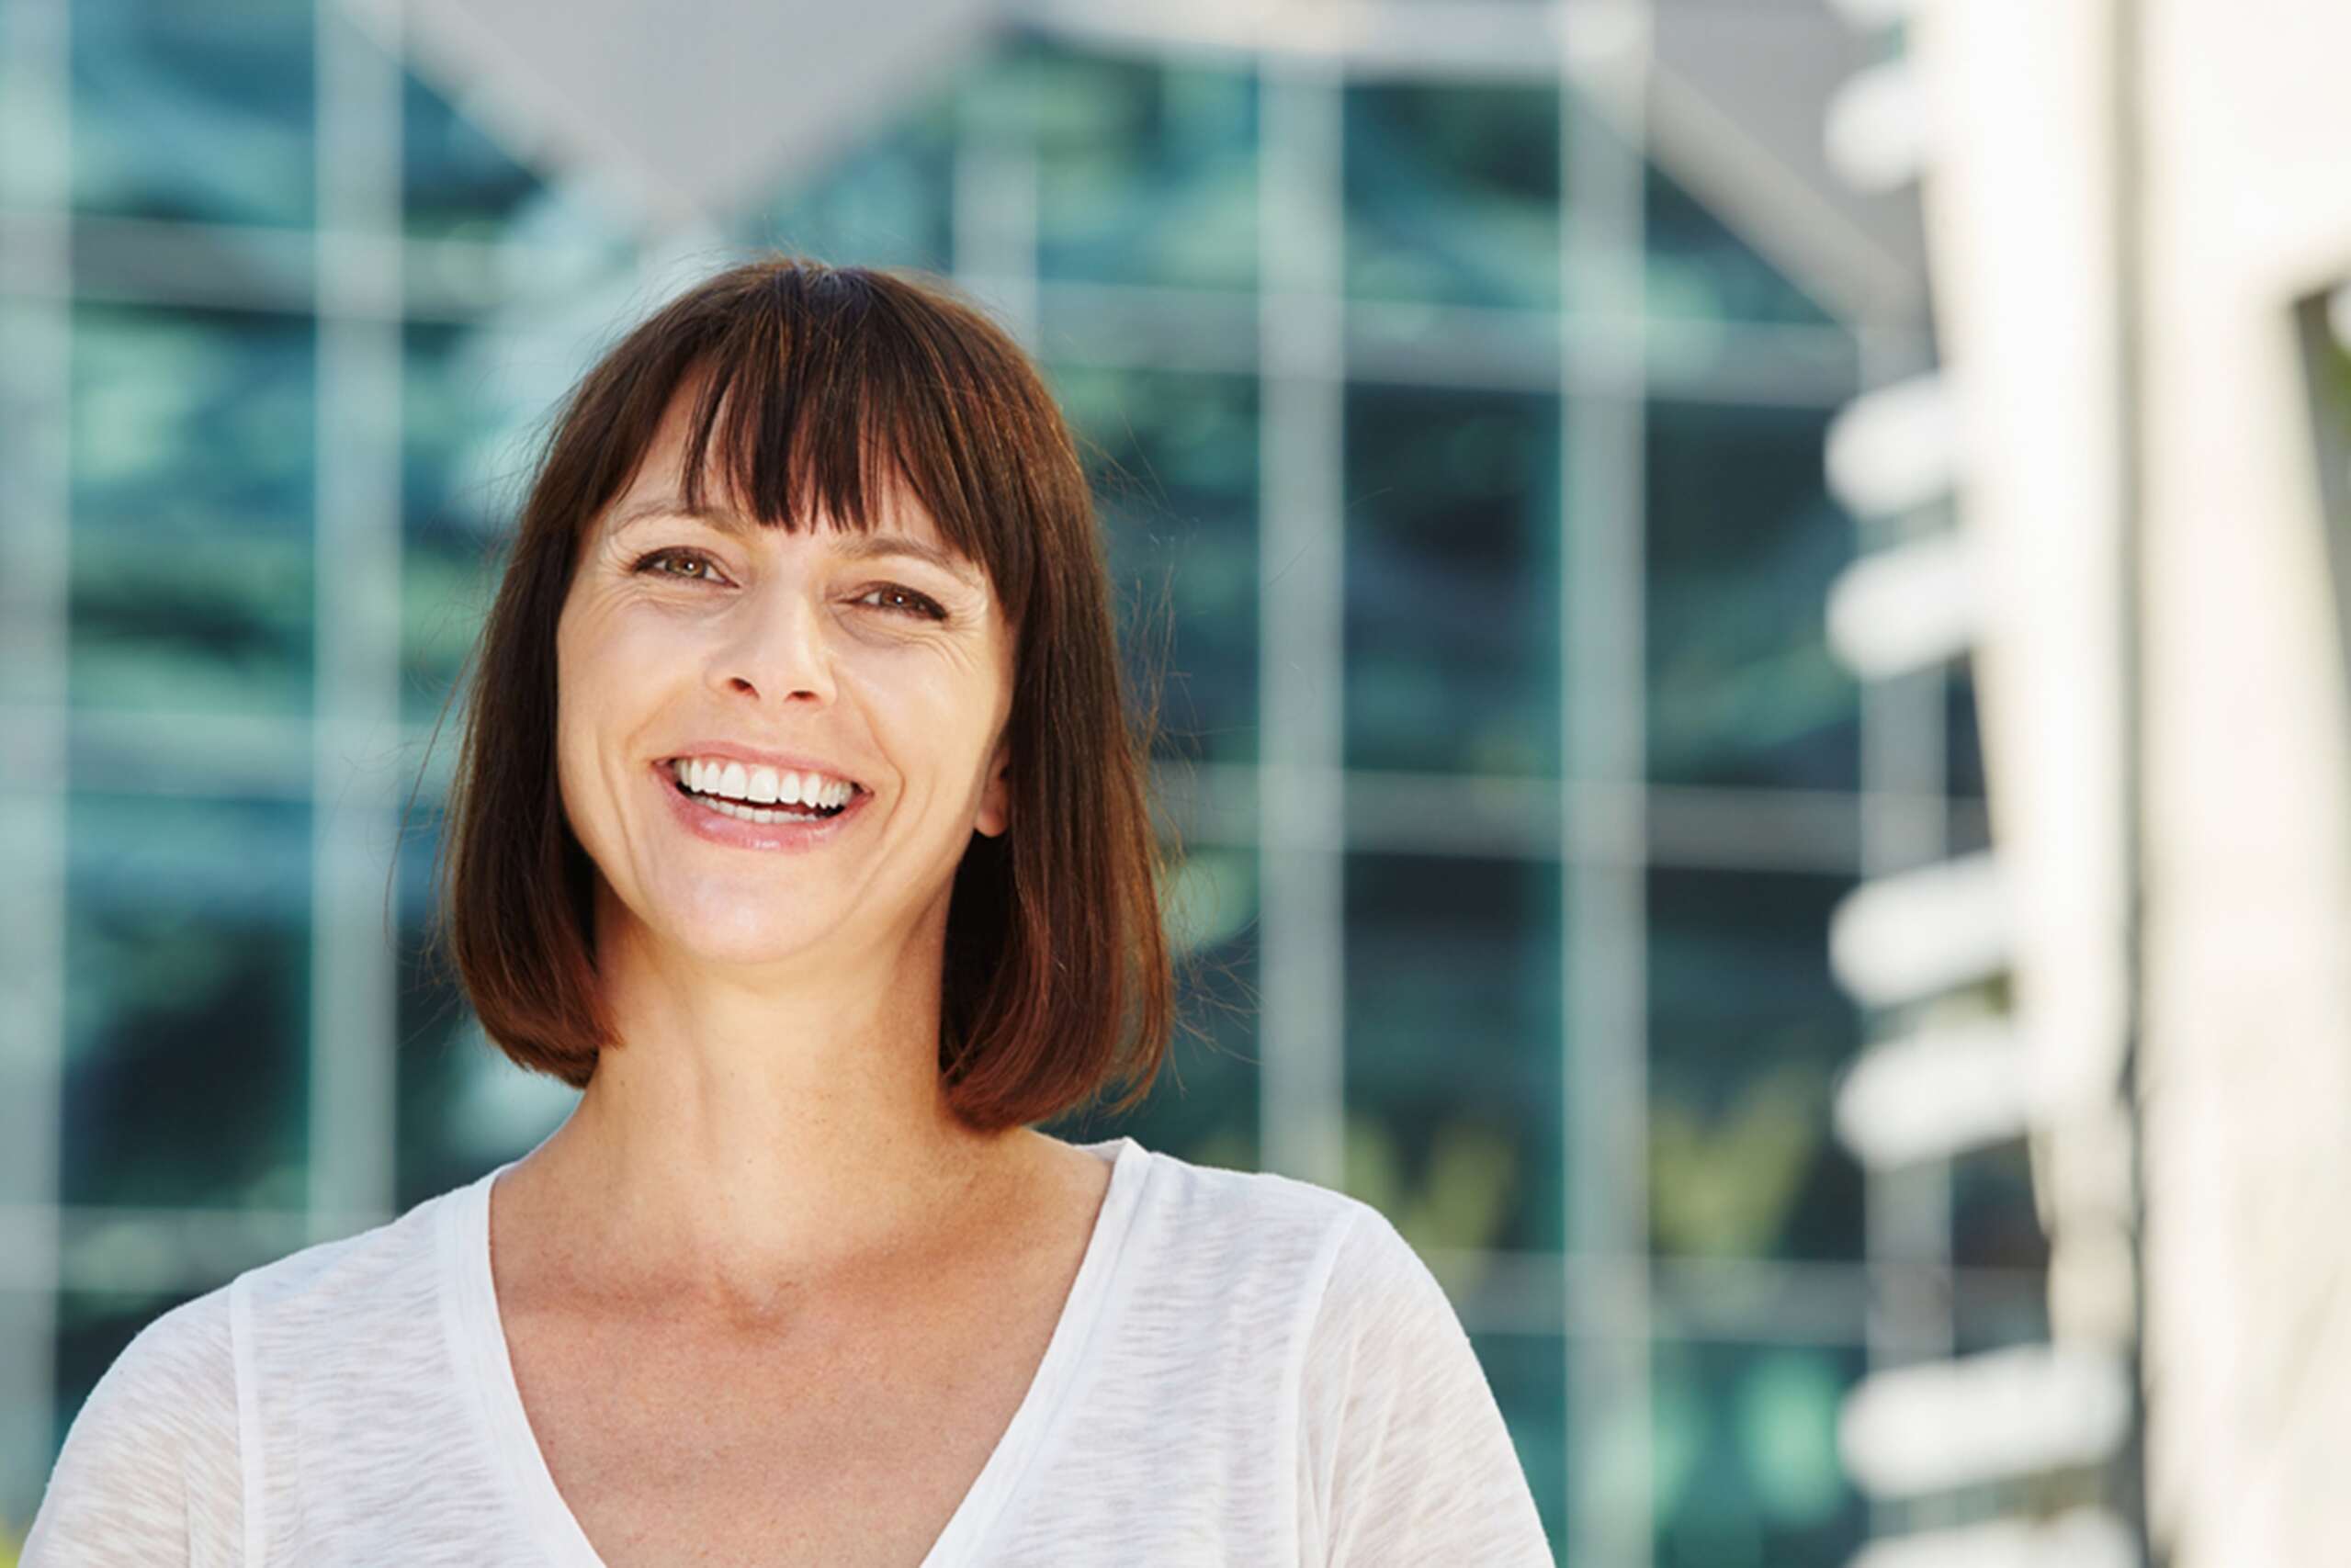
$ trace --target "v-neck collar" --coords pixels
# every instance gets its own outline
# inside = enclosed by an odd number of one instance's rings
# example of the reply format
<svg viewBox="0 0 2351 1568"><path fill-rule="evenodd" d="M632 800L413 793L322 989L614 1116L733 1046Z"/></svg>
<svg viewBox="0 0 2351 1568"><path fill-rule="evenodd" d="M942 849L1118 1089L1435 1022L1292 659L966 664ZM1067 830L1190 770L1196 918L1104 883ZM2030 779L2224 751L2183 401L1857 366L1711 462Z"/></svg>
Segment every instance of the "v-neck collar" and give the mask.
<svg viewBox="0 0 2351 1568"><path fill-rule="evenodd" d="M437 1224L444 1326L502 1488L519 1508L531 1536L561 1568L606 1568L552 1480L523 1405L497 1302L490 1261L489 1190L498 1176L524 1157L518 1156L446 1196ZM1105 1301L1147 1172L1150 1154L1130 1135L1076 1145L1113 1163L1112 1176L1079 1267L1043 1357L1010 1423L924 1559L921 1568L949 1568L967 1562L1017 1489L1042 1441L1057 1419Z"/></svg>

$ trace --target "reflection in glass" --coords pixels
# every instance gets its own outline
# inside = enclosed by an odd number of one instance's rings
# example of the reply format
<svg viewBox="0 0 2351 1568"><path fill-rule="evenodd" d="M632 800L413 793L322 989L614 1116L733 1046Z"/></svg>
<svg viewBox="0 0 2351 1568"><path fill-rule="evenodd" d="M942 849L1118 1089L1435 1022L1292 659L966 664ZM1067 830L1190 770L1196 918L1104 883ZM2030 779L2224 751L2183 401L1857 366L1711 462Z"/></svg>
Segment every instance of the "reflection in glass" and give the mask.
<svg viewBox="0 0 2351 1568"><path fill-rule="evenodd" d="M876 130L813 161L787 180L737 229L751 244L805 254L836 265L898 265L944 273L955 265L952 236L956 130L953 91L943 88L895 107Z"/></svg>
<svg viewBox="0 0 2351 1568"><path fill-rule="evenodd" d="M1859 1044L1857 1011L1828 969L1827 928L1832 909L1852 885L1847 878L1788 874L1655 869L1649 874L1650 1202L1653 1246L1662 1254L1848 1260L1863 1256L1860 1172L1829 1129L1834 1077Z"/></svg>
<svg viewBox="0 0 2351 1568"><path fill-rule="evenodd" d="M1557 400L1548 396L1356 383L1348 389L1345 434L1346 761L1348 767L1554 777L1559 767L1558 430Z"/></svg>
<svg viewBox="0 0 2351 1568"><path fill-rule="evenodd" d="M1837 1564L1847 1562L1860 1544L1867 1523L1867 1506L1843 1474L1837 1438L1839 1406L1867 1369L1859 1348L1707 1343L1658 1339L1653 1347L1654 1499L1657 1517L1654 1562L1661 1568L1772 1568L1780 1564Z"/></svg>
<svg viewBox="0 0 2351 1568"><path fill-rule="evenodd" d="M403 228L412 237L489 242L519 241L540 245L578 244L587 250L608 250L622 242L608 212L592 204L578 185L560 181L551 184L514 157L492 132L464 114L413 73L402 71L402 127Z"/></svg>
<svg viewBox="0 0 2351 1568"><path fill-rule="evenodd" d="M73 308L71 468L73 513L69 682L76 704L163 711L307 714L312 693L315 333L309 319L82 302Z"/></svg>
<svg viewBox="0 0 2351 1568"><path fill-rule="evenodd" d="M1645 471L1650 777L1658 784L1853 790L1859 785L1859 693L1853 677L1826 646L1824 608L1829 586L1853 558L1854 525L1826 495L1822 454L1827 411L1656 400L1649 404Z"/></svg>
<svg viewBox="0 0 2351 1568"><path fill-rule="evenodd" d="M1041 39L1028 39L973 80L975 115L1033 141L1037 169L1037 274L1049 280L1218 289L1248 288L1255 284L1258 247L1258 101L1253 72L1184 61L1149 61L1082 55Z"/></svg>
<svg viewBox="0 0 2351 1568"><path fill-rule="evenodd" d="M1947 793L1955 800L1982 801L1987 797L1982 736L1972 659L1962 658L1952 662L1946 671L1945 685Z"/></svg>
<svg viewBox="0 0 2351 1568"><path fill-rule="evenodd" d="M207 1208L300 1207L306 1201L306 1043L309 1032L311 911L311 808L303 802L214 800L75 789L67 797L66 1051L60 1170L61 1201L70 1204Z"/></svg>
<svg viewBox="0 0 2351 1568"><path fill-rule="evenodd" d="M1549 86L1382 82L1354 85L1346 89L1343 169L1346 244L1346 290L1350 298L1445 305L1556 309L1559 297L1559 92Z"/></svg>
<svg viewBox="0 0 2351 1568"><path fill-rule="evenodd" d="M1357 852L1347 857L1345 885L1347 1190L1385 1213L1417 1247L1558 1249L1562 1244L1560 1105L1562 1088L1560 871L1549 863Z"/></svg>
<svg viewBox="0 0 2351 1568"><path fill-rule="evenodd" d="M2019 1269L2038 1274L2046 1272L2050 1256L2049 1237L2041 1226L2033 1194L2032 1169L2029 1145L2020 1138L1965 1154L1951 1164L1953 1261L1961 1267Z"/></svg>
<svg viewBox="0 0 2351 1568"><path fill-rule="evenodd" d="M520 499L515 487L492 484L484 461L485 445L500 425L502 412L487 390L478 327L411 321L403 329L401 626L401 710L404 722L430 724L439 716L478 635L496 584L496 552L510 539L514 524L506 509Z"/></svg>
<svg viewBox="0 0 2351 1568"><path fill-rule="evenodd" d="M1651 164L1645 175L1645 308L1653 316L1779 323L1835 325L1828 313L1669 175Z"/></svg>
<svg viewBox="0 0 2351 1568"><path fill-rule="evenodd" d="M1258 384L1253 378L1065 366L1048 372L1080 447L1107 538L1119 613L1121 645L1138 692L1162 694L1157 756L1193 761L1247 763L1258 760Z"/></svg>
<svg viewBox="0 0 2351 1568"><path fill-rule="evenodd" d="M409 234L495 239L525 207L542 197L545 188L537 175L515 161L494 139L411 72L402 71L403 214Z"/></svg>
<svg viewBox="0 0 2351 1568"><path fill-rule="evenodd" d="M71 9L72 200L79 212L206 222L303 225L314 220L314 27L312 0L74 0Z"/></svg>

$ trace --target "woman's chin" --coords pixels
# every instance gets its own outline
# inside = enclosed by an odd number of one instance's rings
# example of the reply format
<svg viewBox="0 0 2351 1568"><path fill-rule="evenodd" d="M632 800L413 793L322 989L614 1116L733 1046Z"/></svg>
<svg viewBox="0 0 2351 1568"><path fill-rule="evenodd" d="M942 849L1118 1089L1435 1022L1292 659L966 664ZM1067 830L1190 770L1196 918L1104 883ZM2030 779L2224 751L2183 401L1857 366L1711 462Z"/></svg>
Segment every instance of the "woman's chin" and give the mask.
<svg viewBox="0 0 2351 1568"><path fill-rule="evenodd" d="M659 913L639 921L656 942L696 962L734 966L755 966L786 961L821 947L837 931L839 923L829 916L820 919L806 898L791 898L770 887L746 898L740 889L699 889L705 896L658 900Z"/></svg>

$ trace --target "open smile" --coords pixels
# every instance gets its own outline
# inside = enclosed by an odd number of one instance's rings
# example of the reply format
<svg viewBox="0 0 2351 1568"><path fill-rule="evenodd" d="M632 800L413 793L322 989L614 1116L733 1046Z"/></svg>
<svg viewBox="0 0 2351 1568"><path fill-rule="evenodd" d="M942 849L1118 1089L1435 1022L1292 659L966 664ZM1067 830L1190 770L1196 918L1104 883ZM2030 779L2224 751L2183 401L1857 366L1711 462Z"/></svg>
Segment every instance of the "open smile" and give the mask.
<svg viewBox="0 0 2351 1568"><path fill-rule="evenodd" d="M652 763L655 779L680 826L704 840L737 848L796 853L821 847L839 838L860 815L873 793L861 787L840 808L828 812L800 805L773 807L693 793L679 781L669 762Z"/></svg>

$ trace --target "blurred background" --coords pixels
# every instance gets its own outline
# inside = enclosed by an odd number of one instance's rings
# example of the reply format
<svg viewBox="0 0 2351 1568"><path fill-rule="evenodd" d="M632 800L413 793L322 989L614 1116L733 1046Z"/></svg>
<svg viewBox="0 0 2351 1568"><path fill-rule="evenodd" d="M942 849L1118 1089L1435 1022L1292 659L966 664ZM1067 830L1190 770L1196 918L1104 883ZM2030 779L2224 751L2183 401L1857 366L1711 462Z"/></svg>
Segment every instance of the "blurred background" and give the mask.
<svg viewBox="0 0 2351 1568"><path fill-rule="evenodd" d="M1325 1183L1383 1209L1443 1279L1497 1392L1559 1559L1587 1568L2137 1562L2167 1529L2187 1562L2311 1562L2282 1530L2326 1513L2306 1460L2338 1245L2321 1242L2344 1129L2345 664L2332 593L2351 397L2332 291L2351 260L2313 4L2247 0L2267 28L2180 0L869 0L864 5L385 0L0 0L0 1562L91 1385L141 1325L252 1266L380 1222L530 1147L576 1099L500 1055L426 946L430 868L474 639L543 419L601 349L682 286L760 248L939 273L1036 355L1088 451L1137 680L1167 670L1159 784L1184 850L1168 914L1199 968L1188 1035L1139 1113L1051 1128ZM2141 1360L2169 1332L2184 1348L2173 1449ZM2179 1190L2169 1255L2140 1199Z"/></svg>

